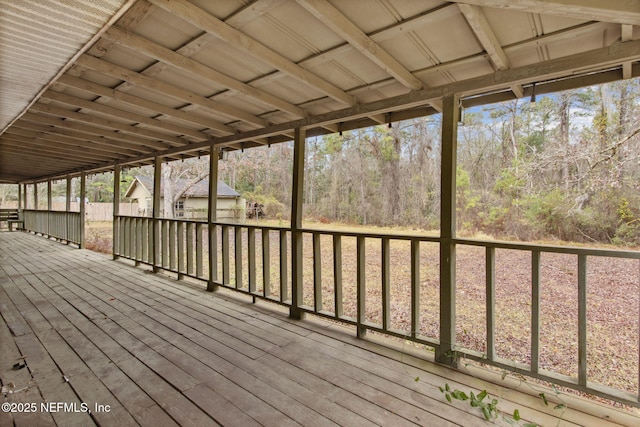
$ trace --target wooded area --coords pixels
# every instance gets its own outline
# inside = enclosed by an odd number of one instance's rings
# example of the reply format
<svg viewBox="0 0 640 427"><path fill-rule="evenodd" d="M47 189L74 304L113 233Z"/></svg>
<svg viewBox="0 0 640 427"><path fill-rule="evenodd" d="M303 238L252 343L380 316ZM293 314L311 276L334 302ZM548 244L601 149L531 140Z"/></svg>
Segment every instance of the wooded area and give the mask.
<svg viewBox="0 0 640 427"><path fill-rule="evenodd" d="M457 209L459 234L466 235L481 233L504 239L531 240L544 239L636 245L640 244L639 144L640 118L640 82L636 79L537 97L535 104L525 99L465 110L458 132ZM432 116L393 124L307 139L305 182L305 218L310 220L384 226L411 226L429 230L439 230L440 146L440 116ZM220 163L220 177L250 200L256 199L269 206L281 204L280 212L288 213L293 149L288 143L230 153L228 160Z"/></svg>

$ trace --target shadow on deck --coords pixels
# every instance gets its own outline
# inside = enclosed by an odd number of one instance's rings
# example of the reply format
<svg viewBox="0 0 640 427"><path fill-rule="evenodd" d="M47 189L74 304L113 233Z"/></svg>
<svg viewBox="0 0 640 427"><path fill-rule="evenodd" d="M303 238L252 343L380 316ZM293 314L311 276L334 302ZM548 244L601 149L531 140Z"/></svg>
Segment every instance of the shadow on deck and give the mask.
<svg viewBox="0 0 640 427"><path fill-rule="evenodd" d="M383 347L375 336L359 340L341 326L312 318L293 322L279 306L242 299L223 291L208 294L201 286L158 275L90 251L80 250L29 234L2 232L0 236L0 378L4 392L0 426L75 425L127 426L132 425L247 426L256 425L439 426L453 425L472 426L487 425L478 409L461 402L447 403L438 388L446 383L465 391L487 389L505 413L518 409L523 419L543 425L640 425L639 417L573 396L562 396L568 407L564 410L553 410L554 403L546 407L537 395L541 391L528 385L513 391L505 381L498 385L500 377L476 367L456 371L415 357L416 349Z"/></svg>

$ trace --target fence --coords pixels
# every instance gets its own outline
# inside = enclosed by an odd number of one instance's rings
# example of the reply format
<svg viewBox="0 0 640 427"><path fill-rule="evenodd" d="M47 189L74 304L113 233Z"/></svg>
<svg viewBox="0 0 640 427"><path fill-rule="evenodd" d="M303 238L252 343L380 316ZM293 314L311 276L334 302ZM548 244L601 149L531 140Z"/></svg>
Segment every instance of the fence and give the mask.
<svg viewBox="0 0 640 427"><path fill-rule="evenodd" d="M212 282L217 285L291 307L296 295L297 309L354 325L359 335L372 330L437 349L440 345L439 326L441 315L454 316L457 308L454 297L452 307L439 307L439 237L311 230L293 230L283 227L267 227L243 224L208 223L201 221L118 216L117 221L121 233L114 250L117 255L185 276ZM640 252L479 241L466 239L453 239L452 243L460 250L478 249L483 251L484 277L476 275L473 280L481 282L484 304L475 311L484 311L483 336L475 349L462 337L464 332L459 330L455 356L466 358L629 404L638 406L640 381L637 373L630 389L620 390L592 381L587 355L590 350L587 335L587 288L597 284L588 284L588 267L591 260L640 259ZM574 257L577 263L565 266L577 280L577 328L577 351L569 350L559 358L577 358L577 371L573 374L541 365L541 340L545 335L541 326L542 258L554 254ZM522 333L524 357L504 357L497 352L496 329L503 324L496 321L496 251L514 251L530 259L530 277L521 280L531 292L522 292L529 301L516 310L530 321ZM299 253L291 253L294 236L302 243ZM638 332L635 330L635 363L638 373ZM298 271L292 271L293 257L299 257ZM154 246L154 227L157 227L158 244ZM637 321L639 316L636 312L629 314ZM501 322L516 322L518 319L507 319Z"/></svg>
<svg viewBox="0 0 640 427"><path fill-rule="evenodd" d="M113 203L87 203L85 207L87 221L113 221ZM126 215L133 216L138 215L138 207L137 203L121 203L119 207L121 215ZM52 204L52 211L66 211L66 202L62 202L54 201ZM17 209L18 205L18 201L8 201L2 205L3 207ZM77 212L79 211L79 202L71 202L70 207L70 211Z"/></svg>

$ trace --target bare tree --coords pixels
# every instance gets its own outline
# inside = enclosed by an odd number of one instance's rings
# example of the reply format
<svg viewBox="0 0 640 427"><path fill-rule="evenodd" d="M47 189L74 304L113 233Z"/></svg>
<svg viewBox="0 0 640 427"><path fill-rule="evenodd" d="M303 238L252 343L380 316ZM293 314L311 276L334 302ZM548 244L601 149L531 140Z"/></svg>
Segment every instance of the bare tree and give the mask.
<svg viewBox="0 0 640 427"><path fill-rule="evenodd" d="M208 163L208 156L201 159L190 159L178 162L170 162L162 165L162 184L164 215L165 218L174 218L176 213L175 208L177 202L194 186L209 176ZM182 183L185 179L184 185L178 187L178 183Z"/></svg>

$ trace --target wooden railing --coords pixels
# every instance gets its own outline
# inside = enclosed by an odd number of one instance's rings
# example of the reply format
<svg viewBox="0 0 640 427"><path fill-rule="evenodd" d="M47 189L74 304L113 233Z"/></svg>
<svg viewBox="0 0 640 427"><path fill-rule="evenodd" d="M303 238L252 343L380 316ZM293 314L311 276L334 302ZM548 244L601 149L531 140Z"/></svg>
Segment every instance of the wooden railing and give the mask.
<svg viewBox="0 0 640 427"><path fill-rule="evenodd" d="M118 216L117 221L120 232L115 254L168 271L206 281L256 297L291 306L294 292L301 296L297 309L354 325L359 336L374 331L428 346L435 350L440 346L439 325L442 314L455 316L456 307L440 307L439 290L440 275L439 260L440 238L432 236L329 231L310 229L291 230L285 227L268 227L246 224L207 223L199 221L161 219L156 221L158 243L153 251L154 220L150 218ZM481 284L479 293L483 300L476 311L484 311L480 348L469 348L464 339L458 338L453 352L456 358L468 358L505 370L519 373L639 407L639 379L635 378L635 390L621 390L595 383L589 373L587 326L587 288L598 283L588 283L588 265L594 259L640 259L640 252L482 241L466 239L452 239L459 253L474 247L483 254L478 257L485 270L472 281ZM577 319L573 319L576 325L577 343L576 354L559 355L578 359L576 375L541 366L541 342L545 332L541 325L541 296L544 280L541 259L550 254L566 254L576 258L576 263L563 266L577 282L576 291ZM523 280L530 291L524 294L525 303L516 309L529 323L524 346L525 360L500 356L496 343L496 329L502 325L496 323L496 251L515 251L530 259L530 275ZM301 263L302 281L292 278L292 233L300 233L302 245ZM636 335L635 362L638 366L638 339ZM638 322L637 307L634 312L626 313ZM558 323L557 328L569 327Z"/></svg>
<svg viewBox="0 0 640 427"><path fill-rule="evenodd" d="M24 230L30 232L41 234L45 236L80 245L82 238L81 227L85 227L79 212L52 211L44 210L23 210L24 222Z"/></svg>

